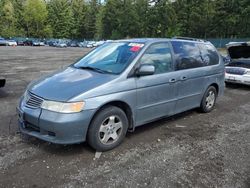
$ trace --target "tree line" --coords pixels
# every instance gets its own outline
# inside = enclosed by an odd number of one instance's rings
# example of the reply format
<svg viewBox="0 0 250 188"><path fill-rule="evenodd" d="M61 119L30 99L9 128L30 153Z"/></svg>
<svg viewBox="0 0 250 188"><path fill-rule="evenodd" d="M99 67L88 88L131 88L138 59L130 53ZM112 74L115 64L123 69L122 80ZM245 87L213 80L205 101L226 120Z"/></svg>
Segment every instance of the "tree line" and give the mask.
<svg viewBox="0 0 250 188"><path fill-rule="evenodd" d="M99 0L16 0L0 0L0 36L5 37L10 37L21 36L26 37L49 38L94 39L113 39L133 37L161 37L184 36L203 38L215 38L250 37L250 0L108 0L104 2Z"/></svg>

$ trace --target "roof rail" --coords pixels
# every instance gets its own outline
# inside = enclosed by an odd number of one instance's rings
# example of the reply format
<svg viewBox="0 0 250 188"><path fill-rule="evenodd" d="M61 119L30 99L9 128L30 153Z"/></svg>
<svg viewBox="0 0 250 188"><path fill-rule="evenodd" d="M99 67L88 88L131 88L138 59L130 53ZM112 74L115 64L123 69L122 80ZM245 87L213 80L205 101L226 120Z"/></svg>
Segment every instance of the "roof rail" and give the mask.
<svg viewBox="0 0 250 188"><path fill-rule="evenodd" d="M173 39L177 39L186 40L196 41L201 42L206 42L206 40L196 38L186 37L182 37L176 36L178 37L173 37Z"/></svg>

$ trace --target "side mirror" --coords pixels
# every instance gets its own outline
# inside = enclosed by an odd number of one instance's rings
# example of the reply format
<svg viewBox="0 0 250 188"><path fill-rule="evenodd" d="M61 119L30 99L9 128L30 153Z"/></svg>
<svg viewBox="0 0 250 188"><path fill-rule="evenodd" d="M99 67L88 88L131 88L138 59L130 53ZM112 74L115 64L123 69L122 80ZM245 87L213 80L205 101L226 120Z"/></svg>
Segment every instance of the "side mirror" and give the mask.
<svg viewBox="0 0 250 188"><path fill-rule="evenodd" d="M139 68L136 73L137 76L142 76L153 75L155 72L155 66L151 64L142 64Z"/></svg>

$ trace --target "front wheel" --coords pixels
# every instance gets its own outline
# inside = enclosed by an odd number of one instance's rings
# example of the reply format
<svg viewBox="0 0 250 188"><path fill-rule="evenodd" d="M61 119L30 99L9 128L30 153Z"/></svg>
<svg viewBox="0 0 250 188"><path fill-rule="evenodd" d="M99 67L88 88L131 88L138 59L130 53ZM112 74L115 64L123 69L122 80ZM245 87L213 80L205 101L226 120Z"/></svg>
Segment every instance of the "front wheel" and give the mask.
<svg viewBox="0 0 250 188"><path fill-rule="evenodd" d="M126 115L123 110L117 107L113 106L109 106L101 110L94 118L89 128L87 138L90 146L98 151L105 151L110 150L118 146L123 140L126 134L128 127L128 120Z"/></svg>
<svg viewBox="0 0 250 188"><path fill-rule="evenodd" d="M213 110L214 109L217 97L217 91L215 87L211 86L206 90L206 91L203 97L200 108L202 112L207 113Z"/></svg>

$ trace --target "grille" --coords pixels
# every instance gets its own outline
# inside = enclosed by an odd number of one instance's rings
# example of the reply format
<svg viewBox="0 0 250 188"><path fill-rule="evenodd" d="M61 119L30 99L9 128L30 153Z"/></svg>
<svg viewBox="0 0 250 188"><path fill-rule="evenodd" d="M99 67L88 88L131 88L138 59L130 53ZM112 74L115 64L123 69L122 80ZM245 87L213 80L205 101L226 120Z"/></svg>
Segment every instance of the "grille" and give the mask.
<svg viewBox="0 0 250 188"><path fill-rule="evenodd" d="M30 108L40 108L42 104L43 100L43 99L29 92L28 91L26 98L26 106Z"/></svg>
<svg viewBox="0 0 250 188"><path fill-rule="evenodd" d="M226 73L238 75L242 75L245 74L246 70L245 72L245 69L239 68L226 68Z"/></svg>

